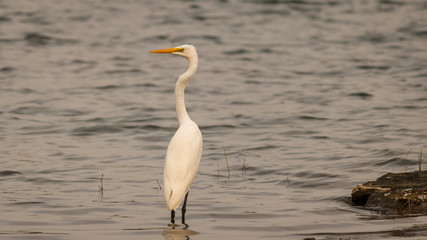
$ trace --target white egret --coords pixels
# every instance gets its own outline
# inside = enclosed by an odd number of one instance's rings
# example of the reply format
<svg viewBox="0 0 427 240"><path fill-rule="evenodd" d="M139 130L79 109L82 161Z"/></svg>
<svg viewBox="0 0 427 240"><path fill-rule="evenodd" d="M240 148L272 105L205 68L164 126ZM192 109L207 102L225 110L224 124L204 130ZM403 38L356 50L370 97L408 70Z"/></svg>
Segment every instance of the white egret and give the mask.
<svg viewBox="0 0 427 240"><path fill-rule="evenodd" d="M164 169L164 190L167 206L171 213L171 221L174 225L175 211L184 198L182 208L182 223L185 224L185 216L188 193L194 178L197 172L202 153L202 136L198 126L195 122L191 120L186 110L184 98L184 91L186 85L197 70L198 61L198 57L195 46L190 45L183 45L178 47L151 51L151 53L167 53L185 57L189 62L189 66L186 72L179 76L175 88L175 100L177 117L179 122L179 127L170 142L167 150Z"/></svg>

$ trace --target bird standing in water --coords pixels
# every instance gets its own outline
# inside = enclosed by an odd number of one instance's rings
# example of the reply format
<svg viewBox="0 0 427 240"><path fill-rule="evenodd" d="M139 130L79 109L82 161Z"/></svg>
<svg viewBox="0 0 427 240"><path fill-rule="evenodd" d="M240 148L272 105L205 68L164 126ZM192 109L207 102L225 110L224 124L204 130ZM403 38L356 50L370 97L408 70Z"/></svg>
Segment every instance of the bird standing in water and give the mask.
<svg viewBox="0 0 427 240"><path fill-rule="evenodd" d="M182 223L186 225L185 220L186 207L189 189L197 172L202 153L202 136L199 128L195 122L191 120L186 110L184 98L184 94L185 86L196 72L198 63L198 55L195 47L191 45L183 45L178 47L151 51L151 53L166 53L184 57L188 60L189 64L188 70L178 78L175 88L175 100L177 117L179 122L179 127L169 143L166 155L164 170L164 190L167 206L171 213L171 223L175 224L175 212L182 200L184 200L182 207Z"/></svg>

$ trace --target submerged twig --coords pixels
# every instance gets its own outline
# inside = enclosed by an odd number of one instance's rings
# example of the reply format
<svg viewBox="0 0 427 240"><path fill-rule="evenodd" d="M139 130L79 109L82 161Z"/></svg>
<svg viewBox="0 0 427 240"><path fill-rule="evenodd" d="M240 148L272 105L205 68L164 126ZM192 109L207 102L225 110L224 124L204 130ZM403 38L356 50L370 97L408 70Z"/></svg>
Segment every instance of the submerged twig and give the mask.
<svg viewBox="0 0 427 240"><path fill-rule="evenodd" d="M100 180L100 184L99 189L100 197L102 198L103 197L104 189L103 184L103 180L104 174L102 174Z"/></svg>
<svg viewBox="0 0 427 240"><path fill-rule="evenodd" d="M228 178L230 178L230 174L231 176L230 171L228 160L227 155L225 148L223 148L224 152L224 154L225 158L228 171Z"/></svg>
<svg viewBox="0 0 427 240"><path fill-rule="evenodd" d="M408 161L408 156L412 149L412 148L407 152L405 162L406 163L405 168L405 173L407 173Z"/></svg>
<svg viewBox="0 0 427 240"><path fill-rule="evenodd" d="M419 154L418 153L419 167L419 174L421 174L421 170L422 156L422 149L421 147Z"/></svg>
<svg viewBox="0 0 427 240"><path fill-rule="evenodd" d="M155 180L157 181L159 188L160 191L162 188L158 180L158 179Z"/></svg>
<svg viewBox="0 0 427 240"><path fill-rule="evenodd" d="M246 168L245 161L246 163L246 158L247 157L243 156L243 161L242 172L242 176L245 176L246 174Z"/></svg>

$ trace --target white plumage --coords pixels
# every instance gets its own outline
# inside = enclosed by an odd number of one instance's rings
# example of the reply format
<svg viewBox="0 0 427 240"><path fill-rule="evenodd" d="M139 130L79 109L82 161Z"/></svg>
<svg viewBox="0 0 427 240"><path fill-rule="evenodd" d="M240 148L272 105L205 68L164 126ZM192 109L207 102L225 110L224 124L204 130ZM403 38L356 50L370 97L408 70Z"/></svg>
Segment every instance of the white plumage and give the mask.
<svg viewBox="0 0 427 240"><path fill-rule="evenodd" d="M190 188L197 171L200 162L202 151L202 135L197 125L190 119L189 119L182 123L170 142L167 151L164 172L164 189L168 210L176 210L176 209Z"/></svg>
<svg viewBox="0 0 427 240"><path fill-rule="evenodd" d="M185 107L184 95L185 87L188 82L197 70L198 60L196 49L193 45L183 45L178 47L174 48L151 51L153 53L168 53L185 57L189 62L189 66L186 72L181 75L176 82L175 91L175 98L177 117L180 125L177 131L172 138L168 147L165 161L164 172L164 189L165 197L168 209L171 210L171 222L174 223L175 211L190 189L192 182L197 172L202 153L202 135L196 123L190 119ZM185 208L186 202L184 202L182 213L182 222L185 223Z"/></svg>

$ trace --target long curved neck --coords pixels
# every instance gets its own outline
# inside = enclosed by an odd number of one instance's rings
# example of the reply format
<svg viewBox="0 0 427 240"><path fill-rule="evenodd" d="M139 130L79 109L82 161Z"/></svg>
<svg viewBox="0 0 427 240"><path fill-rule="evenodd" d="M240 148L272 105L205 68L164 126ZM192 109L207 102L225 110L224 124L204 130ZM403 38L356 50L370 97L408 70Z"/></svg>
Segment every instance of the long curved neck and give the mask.
<svg viewBox="0 0 427 240"><path fill-rule="evenodd" d="M175 90L175 98L177 117L180 125L185 121L189 119L191 119L190 118L186 110L184 96L185 87L191 78L195 73L197 69L198 62L198 58L197 55L194 55L188 58L189 64L189 66L186 72L181 75L178 79L176 83Z"/></svg>

